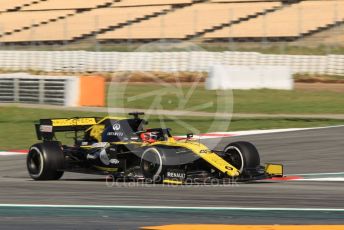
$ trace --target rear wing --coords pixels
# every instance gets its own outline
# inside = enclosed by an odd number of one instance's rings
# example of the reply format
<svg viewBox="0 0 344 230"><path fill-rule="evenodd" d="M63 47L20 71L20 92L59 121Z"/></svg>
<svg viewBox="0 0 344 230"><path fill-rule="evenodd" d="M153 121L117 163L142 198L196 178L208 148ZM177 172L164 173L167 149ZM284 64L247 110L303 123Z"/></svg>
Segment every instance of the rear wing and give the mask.
<svg viewBox="0 0 344 230"><path fill-rule="evenodd" d="M63 132L72 131L76 132L85 130L94 125L98 123L98 121L102 119L103 118L95 117L79 117L77 118L68 118L46 119L41 119L40 118L39 123L35 124L36 133L38 140L52 140L54 137L56 132Z"/></svg>
<svg viewBox="0 0 344 230"><path fill-rule="evenodd" d="M134 117L130 119L123 117L113 117L109 116L103 117L84 117L64 118L44 119L40 119L38 123L35 125L36 133L38 140L53 140L56 132L62 132L75 131L75 139L76 141L78 131L85 131L92 126L98 124L103 124L106 126L113 125L113 122L117 122L123 120L127 120L128 125L131 129L129 130L141 130L143 125L147 124L147 122L138 116L145 114L141 112L132 112L128 114Z"/></svg>

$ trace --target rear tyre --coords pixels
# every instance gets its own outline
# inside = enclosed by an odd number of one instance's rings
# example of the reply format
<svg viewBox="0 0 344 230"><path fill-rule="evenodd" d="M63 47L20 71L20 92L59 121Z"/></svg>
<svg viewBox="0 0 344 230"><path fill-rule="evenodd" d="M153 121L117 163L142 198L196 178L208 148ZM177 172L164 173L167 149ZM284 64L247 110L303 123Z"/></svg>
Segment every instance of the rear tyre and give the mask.
<svg viewBox="0 0 344 230"><path fill-rule="evenodd" d="M230 144L226 146L224 150L224 154L223 158L229 163L235 167L242 173L247 169L254 169L260 166L260 157L258 152L256 148L252 143L248 142L241 141L239 142L235 142Z"/></svg>
<svg viewBox="0 0 344 230"><path fill-rule="evenodd" d="M31 178L35 180L57 180L61 178L64 173L63 169L64 159L64 155L62 150L58 142L46 142L37 144L31 146L29 152L27 156L27 166L28 172Z"/></svg>
<svg viewBox="0 0 344 230"><path fill-rule="evenodd" d="M164 157L163 153L156 148L152 147L145 150L142 155L140 165L142 173L147 182L156 183L162 183L162 182L164 178L165 170L166 170L164 164Z"/></svg>

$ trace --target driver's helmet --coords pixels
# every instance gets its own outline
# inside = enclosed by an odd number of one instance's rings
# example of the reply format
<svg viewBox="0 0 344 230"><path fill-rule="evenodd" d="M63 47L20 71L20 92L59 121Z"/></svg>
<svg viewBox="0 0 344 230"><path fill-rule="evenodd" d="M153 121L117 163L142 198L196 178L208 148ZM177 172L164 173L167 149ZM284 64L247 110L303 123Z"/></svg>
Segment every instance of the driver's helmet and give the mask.
<svg viewBox="0 0 344 230"><path fill-rule="evenodd" d="M157 141L158 140L158 136L156 132L145 132L140 134L140 138L141 138L143 142L153 143Z"/></svg>

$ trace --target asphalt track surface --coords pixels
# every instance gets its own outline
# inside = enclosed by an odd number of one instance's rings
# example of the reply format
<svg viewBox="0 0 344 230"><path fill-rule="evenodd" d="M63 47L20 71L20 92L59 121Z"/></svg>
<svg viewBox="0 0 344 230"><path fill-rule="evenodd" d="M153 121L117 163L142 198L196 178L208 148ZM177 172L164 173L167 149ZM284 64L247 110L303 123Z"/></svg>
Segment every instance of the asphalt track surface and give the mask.
<svg viewBox="0 0 344 230"><path fill-rule="evenodd" d="M50 204L71 205L162 206L215 207L246 207L269 208L281 208L281 210L182 210L155 209L149 210L137 208L128 209L124 208L117 208L105 209L91 207L87 209L81 208L0 207L0 229L102 229L137 229L144 226L164 224L187 223L255 224L344 224L344 212L282 210L286 208L344 209L344 182L289 181L207 186L188 186L154 185L127 183L106 183L104 177L100 176L66 173L62 180L41 182L33 181L27 175L25 165L25 156L8 156L0 158L0 204ZM255 144L260 152L262 162L272 162L285 164L285 174L321 173L344 172L344 127L324 129L224 138L220 141L216 139L203 140L208 145L216 145L220 149L230 142L241 140L250 141Z"/></svg>

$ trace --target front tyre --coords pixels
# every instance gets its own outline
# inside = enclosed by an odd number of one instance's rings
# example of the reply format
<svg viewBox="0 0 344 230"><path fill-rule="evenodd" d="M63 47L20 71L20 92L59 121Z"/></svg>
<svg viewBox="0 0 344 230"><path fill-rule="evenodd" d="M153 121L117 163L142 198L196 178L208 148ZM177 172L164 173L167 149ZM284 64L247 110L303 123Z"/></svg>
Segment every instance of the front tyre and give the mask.
<svg viewBox="0 0 344 230"><path fill-rule="evenodd" d="M62 171L64 163L64 155L62 150L58 142L46 142L37 144L31 146L29 152L27 156L27 166L28 172L31 178L35 180L58 180L63 176L64 172Z"/></svg>
<svg viewBox="0 0 344 230"><path fill-rule="evenodd" d="M225 147L223 155L224 160L225 160L229 163L235 167L242 173L248 169L255 169L260 166L260 157L258 152L256 148L253 144L248 142L241 141L239 142L235 142L230 144Z"/></svg>

